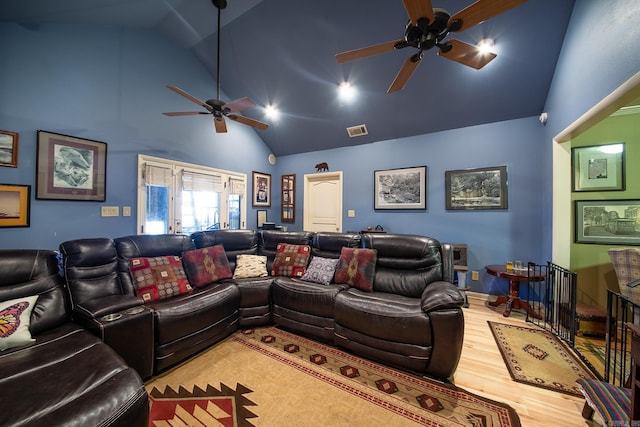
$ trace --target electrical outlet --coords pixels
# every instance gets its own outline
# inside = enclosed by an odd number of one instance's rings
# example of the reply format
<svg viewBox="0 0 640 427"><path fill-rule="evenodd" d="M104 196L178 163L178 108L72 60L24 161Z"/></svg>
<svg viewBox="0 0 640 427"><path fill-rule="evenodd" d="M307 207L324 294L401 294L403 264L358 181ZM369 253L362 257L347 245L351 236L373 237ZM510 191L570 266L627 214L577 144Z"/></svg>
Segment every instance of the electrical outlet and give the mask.
<svg viewBox="0 0 640 427"><path fill-rule="evenodd" d="M477 271L472 271L472 280L475 281L479 280L479 272Z"/></svg>
<svg viewBox="0 0 640 427"><path fill-rule="evenodd" d="M355 210L348 210L348 217L355 217Z"/></svg>
<svg viewBox="0 0 640 427"><path fill-rule="evenodd" d="M101 216L104 217L115 217L119 216L119 207L117 206L102 206L101 209Z"/></svg>
<svg viewBox="0 0 640 427"><path fill-rule="evenodd" d="M131 207L129 206L123 206L123 216L131 216Z"/></svg>

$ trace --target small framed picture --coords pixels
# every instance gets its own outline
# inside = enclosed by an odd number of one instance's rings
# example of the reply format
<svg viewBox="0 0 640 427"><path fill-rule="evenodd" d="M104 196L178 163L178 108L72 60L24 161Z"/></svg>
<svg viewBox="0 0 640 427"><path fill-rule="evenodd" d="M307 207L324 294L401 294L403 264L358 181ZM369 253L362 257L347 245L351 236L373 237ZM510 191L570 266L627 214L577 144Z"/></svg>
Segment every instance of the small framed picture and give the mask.
<svg viewBox="0 0 640 427"><path fill-rule="evenodd" d="M504 209L508 209L507 176L507 170L506 166L500 166L498 167L492 167L449 171L445 171L446 210L471 210Z"/></svg>
<svg viewBox="0 0 640 427"><path fill-rule="evenodd" d="M8 131L0 130L0 166L13 167L17 167L18 155L18 141L19 137L18 133Z"/></svg>
<svg viewBox="0 0 640 427"><path fill-rule="evenodd" d="M271 207L271 176L270 174L253 171L252 176L253 187L252 206L257 207Z"/></svg>
<svg viewBox="0 0 640 427"><path fill-rule="evenodd" d="M36 199L47 199L89 201L105 201L106 183L106 165L107 147L106 143L38 130L37 135L36 192Z"/></svg>
<svg viewBox="0 0 640 427"><path fill-rule="evenodd" d="M0 184L0 227L30 227L30 203L31 185L26 185Z"/></svg>
<svg viewBox="0 0 640 427"><path fill-rule="evenodd" d="M258 228L262 228L264 223L267 222L267 210L257 210L257 226Z"/></svg>
<svg viewBox="0 0 640 427"><path fill-rule="evenodd" d="M620 191L625 189L625 143L621 143L593 146L572 148L572 190L576 192L599 191Z"/></svg>

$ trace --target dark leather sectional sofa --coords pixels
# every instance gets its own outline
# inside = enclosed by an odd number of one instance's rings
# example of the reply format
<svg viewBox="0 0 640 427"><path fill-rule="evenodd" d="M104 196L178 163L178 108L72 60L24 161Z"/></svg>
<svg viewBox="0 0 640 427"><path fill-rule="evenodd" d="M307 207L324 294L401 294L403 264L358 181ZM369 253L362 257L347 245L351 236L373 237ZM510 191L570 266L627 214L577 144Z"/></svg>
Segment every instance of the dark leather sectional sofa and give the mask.
<svg viewBox="0 0 640 427"><path fill-rule="evenodd" d="M32 317L32 331L37 342L25 347L0 352L0 425L42 423L48 420L63 420L66 425L144 425L148 410L147 396L141 382L185 360L226 337L236 330L274 324L285 329L338 346L365 357L417 374L446 379L452 377L460 358L464 333L463 297L453 284L453 251L451 245L424 236L391 234L326 233L238 230L215 230L186 235L146 235L72 240L60 244L65 279L59 276L54 251L0 251L0 302L35 293L40 295ZM223 280L168 299L145 303L136 295L129 270L130 258L174 255L180 256L186 251L222 244L232 271L238 255L267 255L267 270L271 271L278 243L310 245L312 257L339 258L343 247L375 248L377 256L372 292L366 292L341 283L325 285L282 276ZM33 391L37 389L37 405L16 406L9 401L21 397L30 401ZM55 393L59 380L70 393ZM91 399L92 393L103 393L101 399ZM17 394L3 395L11 387Z"/></svg>

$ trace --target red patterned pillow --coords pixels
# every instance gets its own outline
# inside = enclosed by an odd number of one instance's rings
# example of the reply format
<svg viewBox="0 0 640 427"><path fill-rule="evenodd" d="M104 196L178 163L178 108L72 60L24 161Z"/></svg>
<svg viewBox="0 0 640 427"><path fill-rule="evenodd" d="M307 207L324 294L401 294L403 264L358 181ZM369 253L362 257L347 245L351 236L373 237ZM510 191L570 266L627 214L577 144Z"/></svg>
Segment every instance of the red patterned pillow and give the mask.
<svg viewBox="0 0 640 427"><path fill-rule="evenodd" d="M232 272L223 246L219 244L209 247L188 251L183 253L183 264L190 284L196 287L203 287L220 280L232 277Z"/></svg>
<svg viewBox="0 0 640 427"><path fill-rule="evenodd" d="M129 269L132 276L137 295L141 297L146 302L165 299L190 292L192 289L186 277L180 257L176 256L160 256L162 257L138 258L131 258L129 264Z"/></svg>
<svg viewBox="0 0 640 427"><path fill-rule="evenodd" d="M278 243L276 251L276 256L272 265L271 276L302 277L306 270L310 254L310 245L299 245L282 243Z"/></svg>
<svg viewBox="0 0 640 427"><path fill-rule="evenodd" d="M372 291L375 274L375 266L377 259L377 253L374 249L354 248L342 247L341 253L333 281L337 284L346 284L368 292Z"/></svg>

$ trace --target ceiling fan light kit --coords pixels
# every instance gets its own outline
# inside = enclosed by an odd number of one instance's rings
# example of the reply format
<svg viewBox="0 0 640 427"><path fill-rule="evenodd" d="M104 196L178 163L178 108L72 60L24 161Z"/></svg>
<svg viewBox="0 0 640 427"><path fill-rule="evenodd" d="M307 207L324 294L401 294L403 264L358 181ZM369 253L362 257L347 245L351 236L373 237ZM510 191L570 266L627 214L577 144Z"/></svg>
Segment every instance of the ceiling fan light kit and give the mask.
<svg viewBox="0 0 640 427"><path fill-rule="evenodd" d="M424 51L437 47L438 55L467 66L477 69L482 68L496 57L495 53L483 51L479 46L474 46L456 39L444 40L450 32L461 32L527 1L528 0L479 0L452 16L444 9L432 7L431 0L402 0L409 18L405 28L403 39L383 43L340 53L336 55L337 62L342 63L365 58L390 51L409 47L419 50L407 59L387 91L388 93L402 90L424 57Z"/></svg>
<svg viewBox="0 0 640 427"><path fill-rule="evenodd" d="M248 97L241 98L227 103L220 100L220 25L221 10L227 7L227 0L212 0L212 2L218 10L217 25L217 74L216 78L217 94L215 99L209 99L204 102L181 89L175 86L167 85L167 88L195 103L205 108L207 112L165 112L164 115L169 116L199 115L206 114L212 114L216 133L226 133L227 130L225 118L262 130L266 130L269 125L263 122L246 117L234 114L257 106L257 104Z"/></svg>

